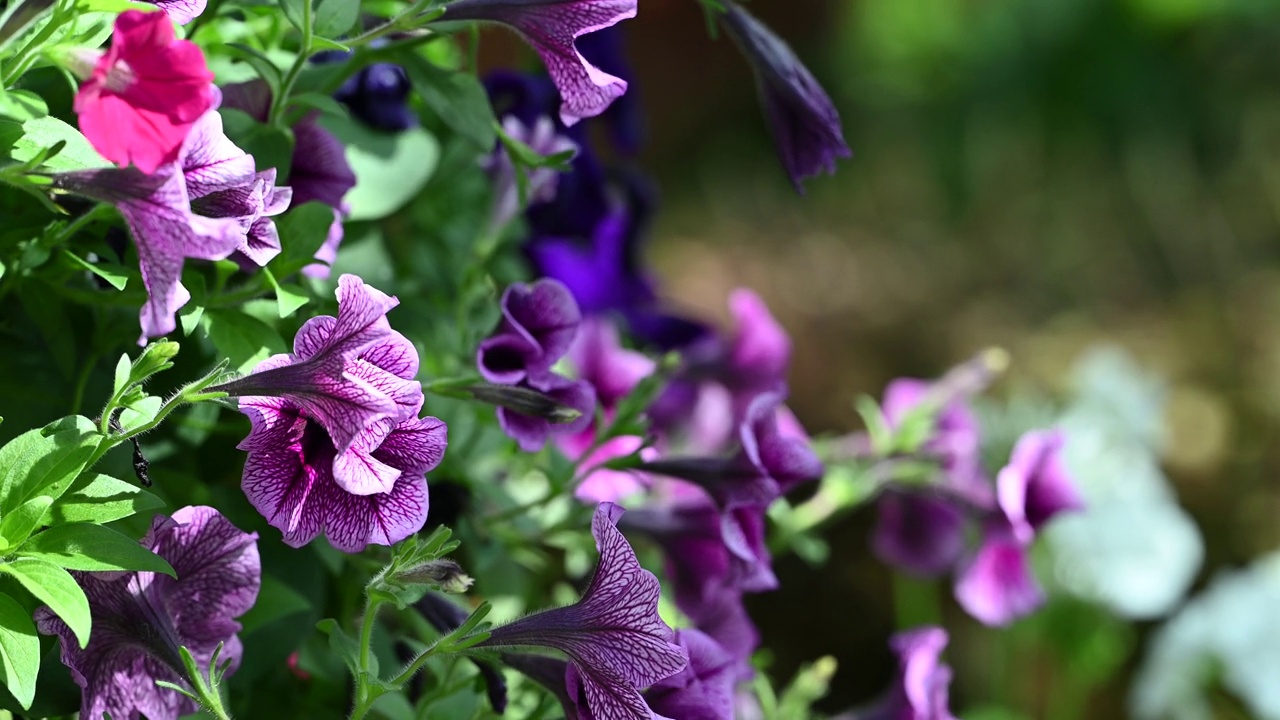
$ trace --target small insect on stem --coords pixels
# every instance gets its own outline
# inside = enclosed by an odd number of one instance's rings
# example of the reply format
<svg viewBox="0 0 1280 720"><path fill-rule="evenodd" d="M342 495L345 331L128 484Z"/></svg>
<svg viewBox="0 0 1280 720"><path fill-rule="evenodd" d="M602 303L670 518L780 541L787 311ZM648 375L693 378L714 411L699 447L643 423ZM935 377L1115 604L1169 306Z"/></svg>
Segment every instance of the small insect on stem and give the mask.
<svg viewBox="0 0 1280 720"><path fill-rule="evenodd" d="M141 448L139 440L135 437L130 439L133 448L132 459L133 470L138 481L145 487L151 487L153 483L149 475L149 462L144 455ZM113 416L110 422L111 429L117 432L124 432L117 416Z"/></svg>

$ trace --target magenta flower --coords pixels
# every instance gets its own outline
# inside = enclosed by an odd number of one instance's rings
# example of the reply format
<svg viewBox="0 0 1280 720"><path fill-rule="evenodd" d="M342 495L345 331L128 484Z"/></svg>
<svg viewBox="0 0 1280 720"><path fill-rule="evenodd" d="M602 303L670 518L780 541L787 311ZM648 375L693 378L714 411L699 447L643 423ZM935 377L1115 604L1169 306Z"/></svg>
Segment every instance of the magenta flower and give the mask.
<svg viewBox="0 0 1280 720"><path fill-rule="evenodd" d="M1059 512L1084 509L1084 502L1065 468L1061 454L1065 438L1061 431L1031 431L1022 436L1014 448L1010 462L997 476L997 490L999 506L1013 527L1015 536L1024 542L1030 542L1038 529Z"/></svg>
<svg viewBox="0 0 1280 720"><path fill-rule="evenodd" d="M956 396L936 411L932 432L921 448L922 452L938 459L944 473L947 486L964 495L972 495L975 500L990 495L981 468L981 432L976 418L963 396ZM911 378L899 378L886 385L882 406L886 421L894 428L900 427L910 412L922 409L922 404L929 400L929 393L939 386L929 381Z"/></svg>
<svg viewBox="0 0 1280 720"><path fill-rule="evenodd" d="M250 610L258 595L261 575L256 533L243 533L211 507L184 507L171 517L157 516L141 544L169 562L178 577L149 572L73 573L89 600L93 628L89 643L82 650L70 628L46 608L36 609L35 618L40 633L60 636L61 659L82 691L80 718L101 720L107 712L113 718L136 718L143 714L151 720L172 720L196 711L196 704L184 695L155 685L157 679L184 685L186 674L178 650L186 646L203 672L208 673L213 650L224 643L218 662L229 662L229 674L238 667L243 651L235 618Z"/></svg>
<svg viewBox="0 0 1280 720"><path fill-rule="evenodd" d="M642 353L622 347L617 328L612 322L598 317L584 319L579 328L576 337L567 355L578 376L591 384L595 389L601 405L606 412L610 411L644 379L653 373L657 362Z"/></svg>
<svg viewBox="0 0 1280 720"><path fill-rule="evenodd" d="M949 709L949 687L952 676L951 668L940 660L940 656L948 641L947 632L941 628L929 626L899 633L890 640L890 645L899 660L900 668L898 676L885 698L872 710L854 714L858 720L955 720Z"/></svg>
<svg viewBox="0 0 1280 720"><path fill-rule="evenodd" d="M1003 626L1036 610L1044 601L1044 594L1031 569L1026 545L1017 539L1007 522L1000 518L994 518L985 525L983 542L978 550L959 570L954 591L956 599L968 613L986 625Z"/></svg>
<svg viewBox="0 0 1280 720"><path fill-rule="evenodd" d="M148 298L141 311L142 343L148 338L162 336L176 329L175 312L189 301L191 295L179 281L185 259L220 260L238 251L257 262L265 262L279 252L278 234L270 217L283 211L290 204L291 188L274 186L275 170L256 173L253 159L224 136L220 114L210 110L193 125L176 162L164 166L149 176L134 168L75 171L54 175L53 186L115 205L130 228L138 250L140 267Z"/></svg>
<svg viewBox="0 0 1280 720"><path fill-rule="evenodd" d="M562 98L560 120L568 127L584 118L599 115L628 88L625 81L602 71L587 61L574 45L578 37L614 25L622 20L636 17L637 0L459 0L446 6L445 19L491 21L507 25L519 31L541 56Z"/></svg>
<svg viewBox="0 0 1280 720"><path fill-rule="evenodd" d="M738 391L755 392L773 390L786 382L791 356L791 341L788 334L772 315L764 301L753 291L739 287L730 293L729 308L735 321L736 331L729 341L725 373L730 387Z"/></svg>
<svg viewBox="0 0 1280 720"><path fill-rule="evenodd" d="M674 634L656 612L660 588L657 577L640 567L634 552L615 526L624 509L610 502L599 505L591 526L601 558L583 596L575 605L539 612L491 630L490 636L476 647L533 646L562 651L570 661L565 683L571 688L580 687L581 693L570 692L583 698L591 715L596 718L650 720L653 716L639 691L681 671L689 662L683 649L673 642Z"/></svg>
<svg viewBox="0 0 1280 720"><path fill-rule="evenodd" d="M514 283L505 290L501 299L502 319L494 334L480 344L477 354L477 364L482 376L491 383L516 384L522 381L544 379L551 371L551 367L570 349L582 318L573 296L562 283L549 279L542 279L532 284Z"/></svg>
<svg viewBox="0 0 1280 720"><path fill-rule="evenodd" d="M853 156L844 140L840 118L830 98L786 43L737 3L726 1L722 22L754 69L766 117L782 164L797 191L803 193L802 181L823 172L834 173L837 158L847 158Z"/></svg>
<svg viewBox="0 0 1280 720"><path fill-rule="evenodd" d="M689 658L688 665L680 672L657 682L643 696L651 710L659 716L676 720L734 720L734 689L737 665L734 657L709 636L695 629L684 629L676 632L676 643L684 648Z"/></svg>
<svg viewBox="0 0 1280 720"><path fill-rule="evenodd" d="M268 357L248 376L211 388L242 399L242 403L281 410L290 406L324 431L339 458L345 457L360 439L376 427L384 432L416 417L423 401L420 384L415 379L419 360L414 346L390 328L385 316L399 301L364 283L359 277L347 274L338 279L338 317L320 316L307 321L295 336L293 354ZM274 398L287 403L261 401L257 398Z"/></svg>
<svg viewBox="0 0 1280 720"><path fill-rule="evenodd" d="M96 150L109 160L122 166L132 164L147 175L175 160L192 126L216 104L216 92L212 84L214 74L208 69L200 48L190 41L175 39L172 21L164 12L148 13L129 9L117 16L110 49L100 56L85 55L81 61L94 66L75 98L74 109L78 116L80 129Z"/></svg>

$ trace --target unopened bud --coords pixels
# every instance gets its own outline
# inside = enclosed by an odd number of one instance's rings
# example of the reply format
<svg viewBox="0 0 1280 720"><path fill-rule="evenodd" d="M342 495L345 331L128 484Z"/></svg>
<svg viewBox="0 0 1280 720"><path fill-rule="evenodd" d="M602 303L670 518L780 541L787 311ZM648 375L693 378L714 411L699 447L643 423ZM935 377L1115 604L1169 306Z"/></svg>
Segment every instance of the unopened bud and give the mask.
<svg viewBox="0 0 1280 720"><path fill-rule="evenodd" d="M506 408L527 416L545 419L555 424L566 424L579 419L582 415L581 411L560 403L547 394L527 387L508 385L485 384L472 386L468 390L474 398L497 406Z"/></svg>
<svg viewBox="0 0 1280 720"><path fill-rule="evenodd" d="M436 559L404 570L396 574L396 580L406 585L425 585L449 593L462 593L469 589L475 580L467 575L457 563L448 559Z"/></svg>

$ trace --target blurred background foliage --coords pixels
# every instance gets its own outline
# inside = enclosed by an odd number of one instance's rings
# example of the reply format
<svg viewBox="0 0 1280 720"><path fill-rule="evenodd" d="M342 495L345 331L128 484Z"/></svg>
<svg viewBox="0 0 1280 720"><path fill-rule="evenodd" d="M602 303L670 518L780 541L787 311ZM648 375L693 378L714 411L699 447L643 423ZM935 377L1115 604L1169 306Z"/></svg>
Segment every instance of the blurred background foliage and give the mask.
<svg viewBox="0 0 1280 720"><path fill-rule="evenodd" d="M838 103L855 158L796 198L773 158L749 71L728 39L709 41L697 5L683 0L646 0L626 36L647 116L649 143L637 163L655 176L664 199L648 249L670 299L701 314L723 318L727 291L742 284L759 290L795 337L792 405L812 432L843 432L860 427L851 400L860 393L876 394L895 375L933 376L988 344L1009 348L1015 364L995 392L1015 398L1071 399L1074 365L1096 343L1118 344L1163 383L1163 400L1150 411L1163 432L1155 452L1175 495L1203 534L1203 564L1187 559L1193 596L1218 575L1280 547L1280 456L1273 441L1280 424L1280 2L1272 0L801 0L752 2L752 10L791 42ZM964 717L1094 718L1131 716L1130 689L1162 618L1178 605L1176 593L1163 612L1129 624L1095 605L1062 598L1009 633L984 629L949 605L942 612L952 632L958 714ZM895 626L895 602L921 592L950 600L948 589L896 585L868 551L869 508L845 520L832 535L833 560L815 569L791 557L779 561L781 591L750 598L781 679L817 655L834 654L841 663L825 707L834 710L875 696L894 669L883 640ZM1248 717L1263 712L1225 682L1204 701L1212 717ZM1133 481L1133 467L1109 474L1118 485ZM1224 674L1209 660L1200 675Z"/></svg>

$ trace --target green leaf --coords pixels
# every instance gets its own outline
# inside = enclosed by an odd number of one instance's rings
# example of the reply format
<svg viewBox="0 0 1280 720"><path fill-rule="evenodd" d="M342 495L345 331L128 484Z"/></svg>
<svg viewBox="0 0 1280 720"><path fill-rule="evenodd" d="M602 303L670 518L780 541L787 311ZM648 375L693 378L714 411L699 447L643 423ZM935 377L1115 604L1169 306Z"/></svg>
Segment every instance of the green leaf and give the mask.
<svg viewBox="0 0 1280 720"><path fill-rule="evenodd" d="M280 6L286 18L292 25L300 31L304 29L304 3L308 3L313 0L280 0Z"/></svg>
<svg viewBox="0 0 1280 720"><path fill-rule="evenodd" d="M407 54L400 59L425 104L433 110L448 127L483 151L491 150L495 143L494 118L492 108L485 90L477 78L468 73L450 71L437 67L424 58L411 54Z"/></svg>
<svg viewBox="0 0 1280 720"><path fill-rule="evenodd" d="M41 16L52 8L55 0L26 0L22 2L6 3L7 7L0 19L0 51L5 50L11 42L19 37L24 30L36 22Z"/></svg>
<svg viewBox="0 0 1280 720"><path fill-rule="evenodd" d="M359 646L357 642L343 631L336 620L329 618L317 622L317 629L329 636L331 650L344 661L353 675L359 672ZM375 676L377 673L377 664L376 655L370 655L370 670Z"/></svg>
<svg viewBox="0 0 1280 720"><path fill-rule="evenodd" d="M210 340L222 355L230 361L232 368L239 372L247 372L260 361L273 354L287 352L286 345L276 330L260 320L235 310L223 309L208 309L202 320Z"/></svg>
<svg viewBox="0 0 1280 720"><path fill-rule="evenodd" d="M163 399L157 396L149 395L129 401L120 414L119 419L121 430L125 432L130 432L154 420L163 404Z"/></svg>
<svg viewBox="0 0 1280 720"><path fill-rule="evenodd" d="M318 0L313 17L313 25L315 34L321 37L338 37L347 33L355 23L358 18L360 7L360 0Z"/></svg>
<svg viewBox="0 0 1280 720"><path fill-rule="evenodd" d="M158 497L132 484L107 475L94 474L88 483L68 493L58 500L50 510L50 524L61 524L85 522L101 524L131 516L137 513L163 507L165 503Z"/></svg>
<svg viewBox="0 0 1280 720"><path fill-rule="evenodd" d="M417 128L394 134L376 132L349 118L324 117L320 124L334 133L347 147L346 157L356 176L357 183L344 199L350 206L349 220L368 220L382 218L398 210L416 196L431 176L439 159L439 143L425 129Z"/></svg>
<svg viewBox="0 0 1280 720"><path fill-rule="evenodd" d="M312 44L314 50L336 50L344 52L350 51L350 47L333 40L321 37L313 37Z"/></svg>
<svg viewBox="0 0 1280 720"><path fill-rule="evenodd" d="M239 619L245 634L276 621L311 609L311 602L287 584L269 575L263 575L259 594L252 608Z"/></svg>
<svg viewBox="0 0 1280 720"><path fill-rule="evenodd" d="M57 499L81 471L101 438L92 422L81 416L69 416L43 428L24 433L0 448L0 515L10 512L39 493Z"/></svg>
<svg viewBox="0 0 1280 720"><path fill-rule="evenodd" d="M66 570L51 563L38 559L20 558L12 562L0 565L0 571L15 577L29 592L45 604L66 623L75 635L81 648L86 646L90 638L91 620L89 604L85 594L76 581Z"/></svg>
<svg viewBox="0 0 1280 720"><path fill-rule="evenodd" d="M120 394L130 383L132 362L128 354L124 353L120 358L115 369L113 379L113 394Z"/></svg>
<svg viewBox="0 0 1280 720"><path fill-rule="evenodd" d="M43 495L32 498L4 516L3 520L0 524L0 537L4 542L4 547L8 548L17 546L26 540L36 528L40 527L40 522L49 508L53 503L53 498Z"/></svg>
<svg viewBox="0 0 1280 720"><path fill-rule="evenodd" d="M63 257L73 265L81 269L86 270L101 278L118 291L124 290L127 284L128 276L118 271L106 266L90 262L71 252L64 249L62 253Z"/></svg>
<svg viewBox="0 0 1280 720"><path fill-rule="evenodd" d="M0 135L12 158L22 163L37 157L59 142L66 143L61 151L43 164L45 169L55 171L67 171L106 167L110 164L96 152L85 137L74 127L52 116L42 116L19 123L9 120L0 121Z"/></svg>
<svg viewBox="0 0 1280 720"><path fill-rule="evenodd" d="M43 559L66 569L90 571L118 571L123 570L160 572L176 577L176 573L165 560L119 532L103 526L87 523L74 523L55 526L33 536L18 549L18 555Z"/></svg>
<svg viewBox="0 0 1280 720"><path fill-rule="evenodd" d="M34 698L35 686L40 664L40 641L30 614L8 595L0 595L0 663L3 669L3 682L24 708L29 708Z"/></svg>
<svg viewBox="0 0 1280 720"><path fill-rule="evenodd" d="M239 43L229 43L224 46L231 50L232 55L238 57L250 65L261 79L265 81L272 92L272 98L279 92L283 78L280 69L264 54L255 48ZM224 114L224 120L227 116L226 109L219 111Z"/></svg>
<svg viewBox="0 0 1280 720"><path fill-rule="evenodd" d="M287 317L308 302L310 298L306 293L296 286L281 286L278 282L269 268L264 268L263 272L276 295L278 316L282 318Z"/></svg>
<svg viewBox="0 0 1280 720"><path fill-rule="evenodd" d="M44 99L29 91L21 90L0 90L0 116L11 118L21 121L29 120L49 114Z"/></svg>
<svg viewBox="0 0 1280 720"><path fill-rule="evenodd" d="M314 256L325 240L335 217L333 208L319 202L313 201L290 210L275 221L280 236L282 251L268 266L274 278L285 278L298 272L306 266L316 262Z"/></svg>

